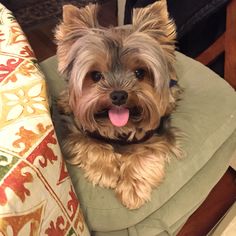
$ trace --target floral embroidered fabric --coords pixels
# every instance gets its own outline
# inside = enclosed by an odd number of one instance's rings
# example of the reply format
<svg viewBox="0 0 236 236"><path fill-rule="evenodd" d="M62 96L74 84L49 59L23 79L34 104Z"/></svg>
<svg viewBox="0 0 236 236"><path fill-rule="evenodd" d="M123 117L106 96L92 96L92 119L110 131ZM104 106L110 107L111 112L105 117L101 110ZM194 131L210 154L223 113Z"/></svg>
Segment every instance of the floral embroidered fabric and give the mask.
<svg viewBox="0 0 236 236"><path fill-rule="evenodd" d="M64 235L78 235L87 236L89 233L84 221L80 208L80 205L73 188L59 147L50 115L44 77L39 68L33 52L20 27L10 11L0 4L0 235L8 236L13 235L23 236L32 235L51 235L55 236Z"/></svg>

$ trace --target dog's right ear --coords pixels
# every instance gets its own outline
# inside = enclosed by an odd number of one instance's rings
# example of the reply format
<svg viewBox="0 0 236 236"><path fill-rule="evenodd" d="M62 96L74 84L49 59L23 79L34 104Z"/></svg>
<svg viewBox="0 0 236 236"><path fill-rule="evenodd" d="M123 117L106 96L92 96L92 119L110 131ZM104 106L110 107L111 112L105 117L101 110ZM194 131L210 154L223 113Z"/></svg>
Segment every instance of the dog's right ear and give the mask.
<svg viewBox="0 0 236 236"><path fill-rule="evenodd" d="M159 0L143 8L138 8L134 9L133 14L133 28L134 32L140 32L144 33L148 35L157 41L162 47L166 54L169 59L174 58L176 34L176 28L173 20L169 18L169 12L168 14L167 4L166 0Z"/></svg>
<svg viewBox="0 0 236 236"><path fill-rule="evenodd" d="M55 36L56 42L58 46L57 50L58 60L58 69L62 74L66 74L71 63L70 59L68 56L68 52L71 47L75 41L89 32L90 30L99 26L97 19L97 5L93 4L90 4L82 8L78 8L72 5L63 5L63 19L61 23L57 26L55 32Z"/></svg>

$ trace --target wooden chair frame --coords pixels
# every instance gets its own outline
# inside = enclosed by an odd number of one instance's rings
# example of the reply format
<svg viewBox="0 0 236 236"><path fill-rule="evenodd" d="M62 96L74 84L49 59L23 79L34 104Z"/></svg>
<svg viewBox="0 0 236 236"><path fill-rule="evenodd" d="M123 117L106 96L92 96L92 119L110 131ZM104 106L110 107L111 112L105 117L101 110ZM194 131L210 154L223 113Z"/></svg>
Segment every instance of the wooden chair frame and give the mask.
<svg viewBox="0 0 236 236"><path fill-rule="evenodd" d="M224 75L225 80L235 89L236 89L236 0L231 0L228 4L226 9L227 13L226 20L226 30L223 35L222 35L207 49L199 55L196 59L197 60L206 65L210 63L222 53L225 52Z"/></svg>

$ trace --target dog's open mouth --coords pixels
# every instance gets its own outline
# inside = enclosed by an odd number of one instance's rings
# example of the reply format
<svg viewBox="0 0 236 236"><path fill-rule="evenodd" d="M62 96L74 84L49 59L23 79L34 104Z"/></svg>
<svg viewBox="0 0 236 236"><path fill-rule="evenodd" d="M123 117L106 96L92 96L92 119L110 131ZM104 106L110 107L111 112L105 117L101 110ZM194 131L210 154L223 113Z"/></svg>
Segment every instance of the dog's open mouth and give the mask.
<svg viewBox="0 0 236 236"><path fill-rule="evenodd" d="M131 119L135 121L137 121L140 119L142 112L142 111L141 107L139 107L135 106L131 108L119 107L113 107L108 109L108 108L102 110L98 112L94 115L95 119L109 118L109 119L113 125L118 127L122 127L126 125L129 119Z"/></svg>

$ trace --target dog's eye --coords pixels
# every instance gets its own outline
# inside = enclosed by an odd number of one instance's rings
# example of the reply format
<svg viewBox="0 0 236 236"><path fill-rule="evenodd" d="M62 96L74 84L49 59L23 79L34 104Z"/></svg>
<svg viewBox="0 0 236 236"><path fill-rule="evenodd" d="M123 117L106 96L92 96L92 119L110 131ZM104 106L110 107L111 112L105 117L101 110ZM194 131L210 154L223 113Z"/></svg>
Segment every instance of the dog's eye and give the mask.
<svg viewBox="0 0 236 236"><path fill-rule="evenodd" d="M144 69L140 68L139 68L135 70L134 73L136 78L140 80L143 79L146 73L146 71Z"/></svg>
<svg viewBox="0 0 236 236"><path fill-rule="evenodd" d="M104 78L103 74L101 72L97 71L92 71L91 73L91 77L94 82L97 82Z"/></svg>

